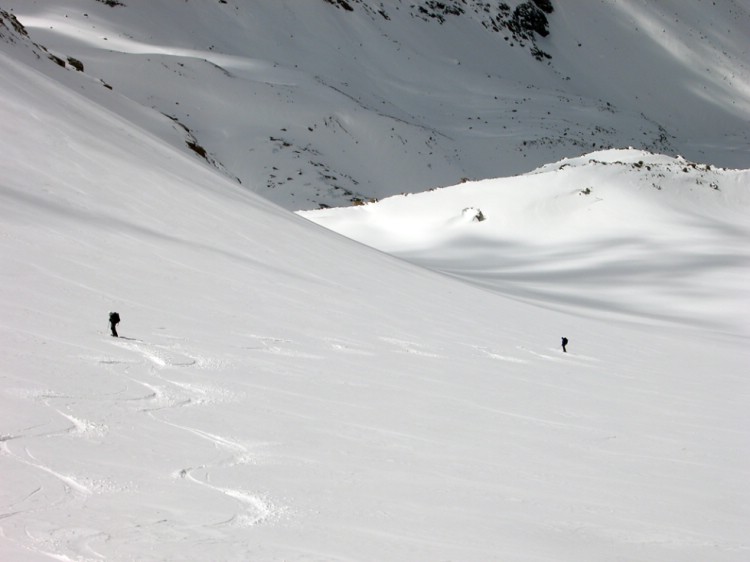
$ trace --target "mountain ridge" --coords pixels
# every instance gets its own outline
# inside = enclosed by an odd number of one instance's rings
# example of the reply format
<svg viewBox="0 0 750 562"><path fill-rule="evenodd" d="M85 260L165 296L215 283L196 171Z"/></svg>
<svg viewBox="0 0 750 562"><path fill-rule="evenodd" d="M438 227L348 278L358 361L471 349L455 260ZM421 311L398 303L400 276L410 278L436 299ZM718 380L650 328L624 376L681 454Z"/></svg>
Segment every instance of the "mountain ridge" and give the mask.
<svg viewBox="0 0 750 562"><path fill-rule="evenodd" d="M65 65L69 58L79 62L90 79L81 86L86 93L98 81L152 113L150 127L174 145L205 159L250 189L291 210L341 205L456 183L462 178L478 179L523 173L546 163L600 149L632 146L725 167L747 167L749 143L743 122L750 117L748 53L750 18L747 9L730 0L692 6L666 0L649 6L636 2L599 2L587 6L551 3L552 11L543 13L534 3L440 2L350 2L351 11L322 0L302 5L284 2L249 7L233 2L204 5L188 2L167 8L162 1L110 7L98 2L5 1L30 37ZM514 37L512 21L519 7L532 5L548 19L548 36L526 30L527 37ZM551 57L538 62L529 51L535 45ZM372 165L373 155L390 165Z"/></svg>

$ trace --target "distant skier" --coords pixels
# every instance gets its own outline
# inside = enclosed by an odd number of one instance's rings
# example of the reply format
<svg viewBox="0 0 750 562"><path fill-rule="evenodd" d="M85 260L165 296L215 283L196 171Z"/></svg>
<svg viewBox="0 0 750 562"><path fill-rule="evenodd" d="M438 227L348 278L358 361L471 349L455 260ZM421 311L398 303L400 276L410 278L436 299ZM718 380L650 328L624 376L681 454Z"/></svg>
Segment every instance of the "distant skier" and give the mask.
<svg viewBox="0 0 750 562"><path fill-rule="evenodd" d="M109 320L111 331L111 335L114 337L118 337L118 332L117 334L116 326L120 321L120 315L116 312L109 312Z"/></svg>
<svg viewBox="0 0 750 562"><path fill-rule="evenodd" d="M568 339L566 337L562 337L562 349L566 354L566 347L568 343Z"/></svg>

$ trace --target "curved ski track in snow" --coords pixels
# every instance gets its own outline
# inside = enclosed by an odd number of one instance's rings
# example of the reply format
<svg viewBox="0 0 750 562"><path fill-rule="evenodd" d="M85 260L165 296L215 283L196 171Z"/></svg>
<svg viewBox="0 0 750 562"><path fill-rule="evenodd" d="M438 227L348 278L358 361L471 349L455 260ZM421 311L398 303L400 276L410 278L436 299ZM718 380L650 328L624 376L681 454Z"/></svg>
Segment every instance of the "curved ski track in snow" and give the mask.
<svg viewBox="0 0 750 562"><path fill-rule="evenodd" d="M216 467L231 467L254 464L255 459L249 447L235 440L200 429L183 425L157 417L156 412L170 409L231 400L238 397L228 390L217 387L182 382L165 377L162 373L170 368L190 367L207 364L207 361L194 358L168 346L158 346L136 342L121 342L113 341L116 345L141 354L145 362L153 364L149 370L151 375L166 384L159 385L130 378L152 392L142 399L152 402L153 406L141 409L155 421L194 435L213 444L215 448L226 452L228 456L216 462L203 464L197 467L180 468L172 473L172 477L183 479L238 501L241 509L219 524L231 524L241 526L253 526L276 517L280 512L272 503L258 494L235 488L216 485L211 482L211 468Z"/></svg>

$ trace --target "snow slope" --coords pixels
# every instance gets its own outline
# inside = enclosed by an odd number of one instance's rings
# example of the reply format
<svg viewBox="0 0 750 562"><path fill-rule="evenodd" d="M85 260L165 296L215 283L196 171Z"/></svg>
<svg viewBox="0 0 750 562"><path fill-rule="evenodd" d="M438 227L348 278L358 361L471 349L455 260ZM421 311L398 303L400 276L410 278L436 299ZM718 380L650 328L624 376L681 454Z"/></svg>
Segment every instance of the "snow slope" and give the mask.
<svg viewBox="0 0 750 562"><path fill-rule="evenodd" d="M497 3L469 0L447 2L348 0L348 11L339 2L286 0L267 2L125 1L113 7L91 0L3 0L1 7L13 12L32 40L66 62L72 56L84 69L62 79L60 69L44 57L35 66L56 79L74 83L89 98L125 96L142 107L148 128L192 156L189 142L226 175L290 210L313 209L458 183L463 178L479 179L515 175L551 162L605 148L630 146L726 167L748 168L750 108L750 13L746 4L735 0L697 1L659 0L553 1L546 38L532 32L525 39L504 26L513 18ZM533 58L534 48L551 57ZM510 0L509 11L521 2Z"/></svg>
<svg viewBox="0 0 750 562"><path fill-rule="evenodd" d="M301 215L344 235L429 268L447 273L503 294L546 306L583 314L686 325L747 337L750 333L747 313L750 309L750 219L750 170L728 170L635 150L609 150L551 164L524 175L472 183L406 196L396 196L364 206L305 212Z"/></svg>
<svg viewBox="0 0 750 562"><path fill-rule="evenodd" d="M151 121L137 103L97 85L98 101L63 69L51 79L28 47L0 52L0 228L0 347L0 559L18 561L69 560L584 561L744 561L750 551L747 535L749 489L747 339L705 330L597 319L533 306L402 261L339 236L273 205L162 138L164 121ZM735 232L712 227L705 243L716 252L737 244ZM716 195L701 185L701 202L728 224L738 223L730 209L710 203ZM120 339L107 335L107 310L121 313ZM620 224L592 223L591 237L614 236ZM589 196L573 194L560 202L581 209ZM558 348L562 334L571 339L567 355ZM654 216L673 216L652 200ZM598 169L603 183L615 166ZM722 177L721 194L733 194ZM643 215L641 226L659 229ZM635 290L623 302L640 302ZM545 217L568 217L548 209Z"/></svg>

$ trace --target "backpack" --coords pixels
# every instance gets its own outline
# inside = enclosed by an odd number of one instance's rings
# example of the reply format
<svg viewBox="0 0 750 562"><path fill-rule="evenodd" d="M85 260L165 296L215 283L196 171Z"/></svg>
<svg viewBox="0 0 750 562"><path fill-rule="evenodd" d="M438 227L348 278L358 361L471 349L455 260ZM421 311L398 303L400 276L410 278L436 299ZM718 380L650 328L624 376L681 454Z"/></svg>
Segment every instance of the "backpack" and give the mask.
<svg viewBox="0 0 750 562"><path fill-rule="evenodd" d="M109 319L110 323L116 324L120 322L120 317L118 313L116 312L110 312L109 315Z"/></svg>

